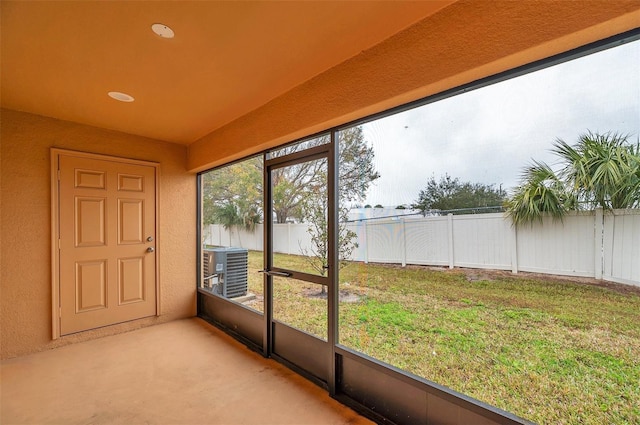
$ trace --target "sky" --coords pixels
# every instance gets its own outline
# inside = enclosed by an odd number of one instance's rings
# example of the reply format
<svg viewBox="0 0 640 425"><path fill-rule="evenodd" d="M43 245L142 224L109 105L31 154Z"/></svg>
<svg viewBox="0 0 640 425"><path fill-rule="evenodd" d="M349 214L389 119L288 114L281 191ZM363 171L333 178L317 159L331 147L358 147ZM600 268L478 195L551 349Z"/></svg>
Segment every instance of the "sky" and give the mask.
<svg viewBox="0 0 640 425"><path fill-rule="evenodd" d="M393 206L414 203L432 175L438 180L446 173L463 181L501 186L508 191L519 183L521 172L533 159L555 165L555 156L549 152L554 141L559 138L571 144L575 143L580 135L588 132L615 132L630 135L630 140L637 141L640 134L640 41L635 41L562 64L371 122L362 125L365 137L375 153L375 166L381 177L370 186L363 204Z"/></svg>

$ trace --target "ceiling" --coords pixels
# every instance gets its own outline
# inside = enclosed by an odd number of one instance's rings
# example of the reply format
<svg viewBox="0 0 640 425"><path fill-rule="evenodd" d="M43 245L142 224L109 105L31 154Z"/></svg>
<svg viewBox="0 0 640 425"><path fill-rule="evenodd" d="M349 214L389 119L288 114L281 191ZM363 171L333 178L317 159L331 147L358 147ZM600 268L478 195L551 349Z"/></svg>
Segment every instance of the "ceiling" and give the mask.
<svg viewBox="0 0 640 425"><path fill-rule="evenodd" d="M1 107L187 145L246 114L319 74L372 47L402 30L452 4L455 0L407 2L392 1L218 2L139 1L135 2L69 1L35 2L2 0L1 5ZM164 23L176 33L173 39L162 38L150 30L153 23ZM132 103L119 102L107 96L110 91L124 92L136 98Z"/></svg>

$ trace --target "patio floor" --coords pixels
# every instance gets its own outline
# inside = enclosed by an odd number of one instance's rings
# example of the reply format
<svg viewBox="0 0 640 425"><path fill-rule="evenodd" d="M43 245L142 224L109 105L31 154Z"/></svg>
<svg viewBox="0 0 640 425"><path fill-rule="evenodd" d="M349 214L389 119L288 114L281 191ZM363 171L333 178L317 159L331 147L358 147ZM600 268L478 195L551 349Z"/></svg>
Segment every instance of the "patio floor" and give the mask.
<svg viewBox="0 0 640 425"><path fill-rule="evenodd" d="M334 400L323 390L273 360L265 359L200 319L181 320L3 361L0 372L0 423L5 424L215 424L372 424L368 420Z"/></svg>

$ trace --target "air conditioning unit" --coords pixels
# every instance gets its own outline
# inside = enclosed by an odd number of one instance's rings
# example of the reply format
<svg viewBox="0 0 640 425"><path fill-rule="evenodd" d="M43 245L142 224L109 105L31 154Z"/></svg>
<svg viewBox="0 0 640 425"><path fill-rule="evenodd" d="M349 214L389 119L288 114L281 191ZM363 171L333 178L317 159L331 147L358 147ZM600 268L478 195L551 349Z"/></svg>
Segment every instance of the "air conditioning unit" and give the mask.
<svg viewBox="0 0 640 425"><path fill-rule="evenodd" d="M222 247L203 250L203 287L224 297L228 298L232 298L246 295L248 287L248 250L246 249L231 247Z"/></svg>

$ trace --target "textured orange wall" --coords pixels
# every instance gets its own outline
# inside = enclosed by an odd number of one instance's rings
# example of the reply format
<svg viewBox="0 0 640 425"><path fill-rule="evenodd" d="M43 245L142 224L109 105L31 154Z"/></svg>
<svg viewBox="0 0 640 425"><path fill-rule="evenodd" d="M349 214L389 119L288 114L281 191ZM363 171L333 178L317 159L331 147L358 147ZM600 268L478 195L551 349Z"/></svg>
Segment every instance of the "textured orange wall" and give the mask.
<svg viewBox="0 0 640 425"><path fill-rule="evenodd" d="M186 172L186 148L182 146L29 114L4 109L0 111L1 175L1 234L0 309L1 357L6 358L96 337L120 332L151 324L195 315L196 183L195 175ZM68 149L160 162L160 224L158 241L160 252L161 316L131 322L51 340L50 181L50 150L52 146Z"/></svg>
<svg viewBox="0 0 640 425"><path fill-rule="evenodd" d="M549 0L544 1L459 1L368 50L314 78L239 119L189 145L188 169L201 170L301 137L418 99L587 44L640 26L640 0L582 1Z"/></svg>

